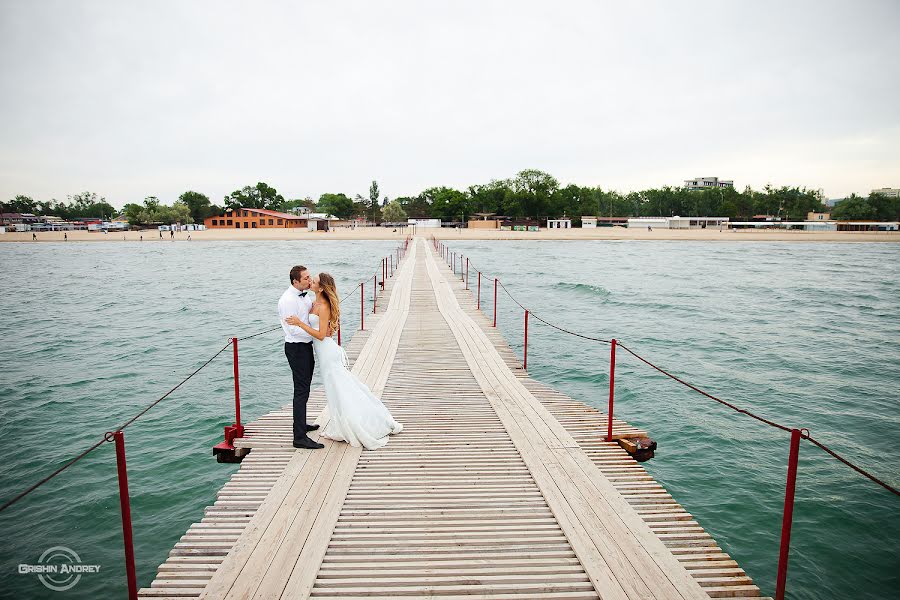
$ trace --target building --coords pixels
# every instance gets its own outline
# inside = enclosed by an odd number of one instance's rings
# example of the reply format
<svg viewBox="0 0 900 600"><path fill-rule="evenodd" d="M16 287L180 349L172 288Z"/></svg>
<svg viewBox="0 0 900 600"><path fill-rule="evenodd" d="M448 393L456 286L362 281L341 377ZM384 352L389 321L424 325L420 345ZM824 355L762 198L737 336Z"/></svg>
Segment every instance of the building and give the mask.
<svg viewBox="0 0 900 600"><path fill-rule="evenodd" d="M728 226L729 221L729 217L686 217L675 216L671 217L644 217L630 218L627 220L628 228L652 228L654 227L662 229L691 229L720 228Z"/></svg>
<svg viewBox="0 0 900 600"><path fill-rule="evenodd" d="M426 219L408 218L407 222L408 226L414 226L418 228L441 228L441 219Z"/></svg>
<svg viewBox="0 0 900 600"><path fill-rule="evenodd" d="M205 218L204 225L209 229L232 228L236 229L247 228L307 228L308 224L307 216L303 216L262 209L240 207L236 209L226 209L224 216L216 216Z"/></svg>
<svg viewBox="0 0 900 600"><path fill-rule="evenodd" d="M593 216L582 216L581 220L581 224L582 228L597 228L597 217Z"/></svg>
<svg viewBox="0 0 900 600"><path fill-rule="evenodd" d="M881 188L877 189L874 189L870 192L873 194L877 194L882 195L887 197L896 198L900 197L900 188Z"/></svg>
<svg viewBox="0 0 900 600"><path fill-rule="evenodd" d="M808 212L806 221L830 221L830 213Z"/></svg>
<svg viewBox="0 0 900 600"><path fill-rule="evenodd" d="M572 223L571 219L565 218L560 219L547 219L547 229L568 229L572 227Z"/></svg>
<svg viewBox="0 0 900 600"><path fill-rule="evenodd" d="M733 187L733 180L719 180L718 177L702 177L684 181L684 188L691 190L701 190L713 188L722 188Z"/></svg>

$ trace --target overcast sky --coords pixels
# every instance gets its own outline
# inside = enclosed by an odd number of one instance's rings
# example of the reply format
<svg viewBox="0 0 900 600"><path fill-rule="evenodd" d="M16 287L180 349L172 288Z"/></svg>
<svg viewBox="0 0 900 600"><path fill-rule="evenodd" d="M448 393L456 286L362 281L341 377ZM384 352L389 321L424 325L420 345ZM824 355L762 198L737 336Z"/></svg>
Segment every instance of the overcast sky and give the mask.
<svg viewBox="0 0 900 600"><path fill-rule="evenodd" d="M900 4L897 0L697 2L678 1L479 1L167 2L0 0L0 197L24 194L42 200L90 190L118 206L154 195L169 204L188 188L202 192L218 203L232 190L264 180L288 198L317 197L324 192L365 193L374 178L387 196L413 195L430 186L464 187L510 176L527 167L548 171L561 181L624 191L679 184L689 177L712 176L735 180L735 186L798 185L823 189L828 198L868 192L875 187L900 187Z"/></svg>

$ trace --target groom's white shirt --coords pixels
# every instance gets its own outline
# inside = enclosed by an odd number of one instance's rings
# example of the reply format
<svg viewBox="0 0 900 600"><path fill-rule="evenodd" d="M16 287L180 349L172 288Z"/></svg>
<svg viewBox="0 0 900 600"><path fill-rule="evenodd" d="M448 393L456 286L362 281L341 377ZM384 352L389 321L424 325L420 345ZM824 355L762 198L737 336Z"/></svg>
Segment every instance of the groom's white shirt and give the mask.
<svg viewBox="0 0 900 600"><path fill-rule="evenodd" d="M285 320L288 316L297 315L301 321L309 325L309 312L313 304L313 292L306 290L306 296L300 297L301 292L291 285L282 295L278 303L278 312L280 321L285 334L285 342L312 342L313 338L301 328L297 326L288 325Z"/></svg>

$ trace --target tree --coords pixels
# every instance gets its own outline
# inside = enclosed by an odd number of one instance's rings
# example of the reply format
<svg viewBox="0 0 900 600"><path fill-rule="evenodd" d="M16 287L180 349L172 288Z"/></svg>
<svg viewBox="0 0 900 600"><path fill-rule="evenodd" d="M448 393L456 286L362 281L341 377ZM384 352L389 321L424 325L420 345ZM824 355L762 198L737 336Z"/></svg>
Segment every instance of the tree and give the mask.
<svg viewBox="0 0 900 600"><path fill-rule="evenodd" d="M354 214L354 203L349 197L342 193L335 194L331 193L325 193L320 196L317 206L318 210L335 216L342 220L350 219Z"/></svg>
<svg viewBox="0 0 900 600"><path fill-rule="evenodd" d="M836 203L831 214L835 220L874 220L877 215L877 210L869 203L868 199L860 197L852 193L849 197Z"/></svg>
<svg viewBox="0 0 900 600"><path fill-rule="evenodd" d="M518 173L512 182L512 187L517 196L524 214L528 216L539 217L547 214L550 197L559 187L558 181L547 173L534 169L527 169Z"/></svg>
<svg viewBox="0 0 900 600"><path fill-rule="evenodd" d="M225 204L227 208L236 209L241 207L248 208L255 208L271 210L278 210L284 201L284 197L277 193L276 189L263 182L258 182L254 187L248 186L233 192L224 198Z"/></svg>
<svg viewBox="0 0 900 600"><path fill-rule="evenodd" d="M0 212L21 213L34 213L37 209L37 205L31 197L23 195L17 195L15 198L5 203L0 203Z"/></svg>
<svg viewBox="0 0 900 600"><path fill-rule="evenodd" d="M69 195L69 207L64 211L68 213L69 218L75 217L106 218L112 218L118 211L103 198L94 193L86 191L79 194Z"/></svg>
<svg viewBox="0 0 900 600"><path fill-rule="evenodd" d="M383 219L388 222L405 222L407 219L407 214L397 200L395 200L388 203L383 209Z"/></svg>
<svg viewBox="0 0 900 600"><path fill-rule="evenodd" d="M179 201L187 206L191 217L194 222L201 222L206 218L211 215L211 204L209 198L204 194L193 191L187 191L179 196Z"/></svg>
<svg viewBox="0 0 900 600"><path fill-rule="evenodd" d="M370 186L369 190L368 207L370 212L368 216L370 221L375 222L377 218L379 210L379 199L380 193L377 181L373 180Z"/></svg>

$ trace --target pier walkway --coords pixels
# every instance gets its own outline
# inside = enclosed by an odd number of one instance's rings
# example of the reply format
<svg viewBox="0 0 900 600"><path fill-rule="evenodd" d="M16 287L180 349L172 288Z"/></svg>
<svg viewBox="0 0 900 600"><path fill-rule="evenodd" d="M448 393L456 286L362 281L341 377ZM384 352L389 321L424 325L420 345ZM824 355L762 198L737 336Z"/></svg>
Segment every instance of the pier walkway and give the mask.
<svg viewBox="0 0 900 600"><path fill-rule="evenodd" d="M425 597L458 600L568 598L691 600L725 597L759 597L759 589L688 513L615 442L605 442L606 415L530 379L498 330L476 308L474 299L423 238L416 238L378 301L385 311L366 317L366 330L358 332L347 348L355 372L382 399L405 429L384 448L372 453L324 439L322 451L294 450L291 445L291 410L289 404L250 424L235 445L252 449L215 501L177 544L149 588L140 590L141 598L376 598ZM311 410L320 425L328 420L321 389L311 396ZM614 435L646 435L625 422L614 421Z"/></svg>

